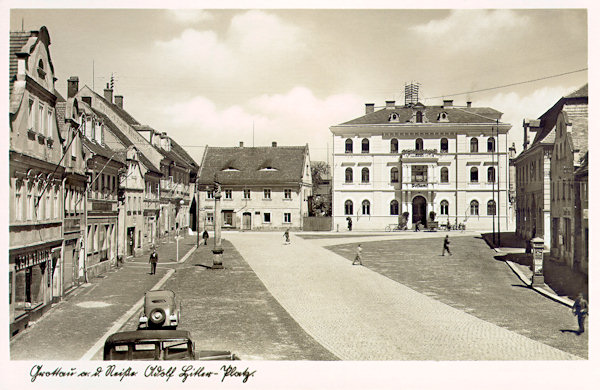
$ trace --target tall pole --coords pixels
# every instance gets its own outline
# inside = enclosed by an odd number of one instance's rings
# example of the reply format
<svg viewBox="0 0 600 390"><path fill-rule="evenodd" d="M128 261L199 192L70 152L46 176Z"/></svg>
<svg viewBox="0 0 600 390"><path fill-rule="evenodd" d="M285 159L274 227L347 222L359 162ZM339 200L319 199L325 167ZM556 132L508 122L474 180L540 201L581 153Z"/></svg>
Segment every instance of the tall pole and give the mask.
<svg viewBox="0 0 600 390"><path fill-rule="evenodd" d="M215 181L215 186L214 195L215 203L214 226L214 233L215 237L214 242L214 247L212 251L214 255L213 258L213 264L212 269L223 269L222 260L222 256L223 250L221 240L221 191L220 184Z"/></svg>
<svg viewBox="0 0 600 390"><path fill-rule="evenodd" d="M200 235L199 230L200 226L199 219L199 202L200 198L199 191L199 182L197 177L196 182L196 220L197 240L197 248L199 248L200 244Z"/></svg>
<svg viewBox="0 0 600 390"><path fill-rule="evenodd" d="M495 194L495 189L496 175L494 163L494 159L495 149L499 146L494 139L493 128L492 129L492 139L494 143L493 145L494 149L491 149L492 155L492 168L494 171L494 176L492 179L492 200L495 208L492 217L493 233L492 237L493 239L493 243L496 244L496 239L495 220L496 216L494 214L498 214L499 210L499 203L501 202L496 203ZM499 163L497 166L499 167ZM499 171L498 174L499 177Z"/></svg>
<svg viewBox="0 0 600 390"><path fill-rule="evenodd" d="M498 221L498 235L497 246L499 247L501 246L500 223L501 219L500 218L501 203L500 196L500 169L498 169L498 205L497 209ZM498 154L497 157L498 164L498 168L500 168L500 158L499 149L500 145L499 134L499 123L497 118L496 120L496 124L497 136L498 144L496 149Z"/></svg>

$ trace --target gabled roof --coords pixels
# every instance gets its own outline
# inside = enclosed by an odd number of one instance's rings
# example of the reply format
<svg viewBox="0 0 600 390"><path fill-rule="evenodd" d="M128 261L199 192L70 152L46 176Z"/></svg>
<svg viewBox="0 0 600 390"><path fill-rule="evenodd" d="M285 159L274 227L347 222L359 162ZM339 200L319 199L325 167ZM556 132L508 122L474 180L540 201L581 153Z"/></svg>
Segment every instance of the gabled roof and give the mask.
<svg viewBox="0 0 600 390"><path fill-rule="evenodd" d="M88 149L93 153L114 161L120 162L124 164L125 163L125 159L122 152L116 152L104 146L92 141L85 137L82 137L82 145Z"/></svg>
<svg viewBox="0 0 600 390"><path fill-rule="evenodd" d="M10 32L9 55L9 77L10 89L12 90L13 83L16 78L17 71L18 59L15 53L22 52L24 47L31 35L30 32L18 31L16 32Z"/></svg>
<svg viewBox="0 0 600 390"><path fill-rule="evenodd" d="M387 124L403 124L407 123L416 111L421 111L424 115L423 123L494 123L501 118L502 113L491 108L483 107L456 107L428 106L418 107L396 106L392 109L384 108L362 116L341 124L344 125L364 125ZM396 113L398 116L398 122L392 122L388 119L392 113ZM439 115L444 112L447 114L447 120L438 120Z"/></svg>
<svg viewBox="0 0 600 390"><path fill-rule="evenodd" d="M127 148L128 147L134 145L125 134L123 134L119 128L112 122L108 116L98 110L92 109L100 118L102 118L103 122L107 127L110 132ZM160 169L150 162L150 160L144 155L142 151L138 150L138 157L141 163L150 171L154 173L161 174Z"/></svg>
<svg viewBox="0 0 600 390"><path fill-rule="evenodd" d="M546 138L549 132L556 126L556 122L559 114L563 109L564 106L570 104L587 104L588 94L588 84L586 84L576 91L558 100L554 105L538 118L541 122L541 129L537 131L536 135L532 143L532 147L536 143Z"/></svg>
<svg viewBox="0 0 600 390"><path fill-rule="evenodd" d="M300 183L303 178L305 158L308 152L308 146L279 146L275 147L207 147L204 156L200 169L199 180L200 184L211 184L216 180L223 185L273 185L291 183Z"/></svg>

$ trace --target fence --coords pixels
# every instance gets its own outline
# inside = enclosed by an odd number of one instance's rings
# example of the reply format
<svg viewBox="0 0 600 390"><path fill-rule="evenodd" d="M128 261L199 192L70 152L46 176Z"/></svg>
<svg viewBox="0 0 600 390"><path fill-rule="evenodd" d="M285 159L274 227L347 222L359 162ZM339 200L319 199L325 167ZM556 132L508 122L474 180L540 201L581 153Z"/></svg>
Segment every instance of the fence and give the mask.
<svg viewBox="0 0 600 390"><path fill-rule="evenodd" d="M303 217L303 229L301 230L308 231L331 231L332 217Z"/></svg>

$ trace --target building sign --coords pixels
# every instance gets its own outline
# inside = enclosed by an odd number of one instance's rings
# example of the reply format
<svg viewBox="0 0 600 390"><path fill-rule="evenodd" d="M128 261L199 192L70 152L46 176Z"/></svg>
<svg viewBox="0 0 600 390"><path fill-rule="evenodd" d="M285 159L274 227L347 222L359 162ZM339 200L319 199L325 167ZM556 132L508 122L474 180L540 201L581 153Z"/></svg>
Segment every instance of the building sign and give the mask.
<svg viewBox="0 0 600 390"><path fill-rule="evenodd" d="M45 262L51 260L52 256L52 252L50 248L33 251L25 254L15 255L15 270L19 271L29 267L37 265Z"/></svg>
<svg viewBox="0 0 600 390"><path fill-rule="evenodd" d="M94 211L114 211L113 208L114 203L104 202L92 202L91 205L91 209Z"/></svg>

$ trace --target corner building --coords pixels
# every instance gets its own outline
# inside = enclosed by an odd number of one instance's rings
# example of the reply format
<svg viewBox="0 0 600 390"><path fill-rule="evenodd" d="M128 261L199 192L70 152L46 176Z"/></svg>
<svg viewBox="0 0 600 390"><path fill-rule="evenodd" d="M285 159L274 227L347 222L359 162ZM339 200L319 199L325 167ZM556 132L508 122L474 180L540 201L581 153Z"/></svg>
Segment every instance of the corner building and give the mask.
<svg viewBox="0 0 600 390"><path fill-rule="evenodd" d="M443 106L426 106L414 99L408 99L404 105L396 105L395 101L387 101L386 106L378 109L371 103L367 103L364 116L330 127L333 137L333 229L347 230L347 218L351 219L355 230L382 230L389 224L399 223L403 213L408 213L407 228L413 228L418 221L425 224L432 210L436 214L435 220L442 224L450 223L454 225L464 223L469 230L492 231L500 218L500 229L506 231L512 224L508 215L508 143L507 134L512 125L500 122L502 113L491 108L473 107L469 101L465 106L455 106L452 100L445 100Z"/></svg>

